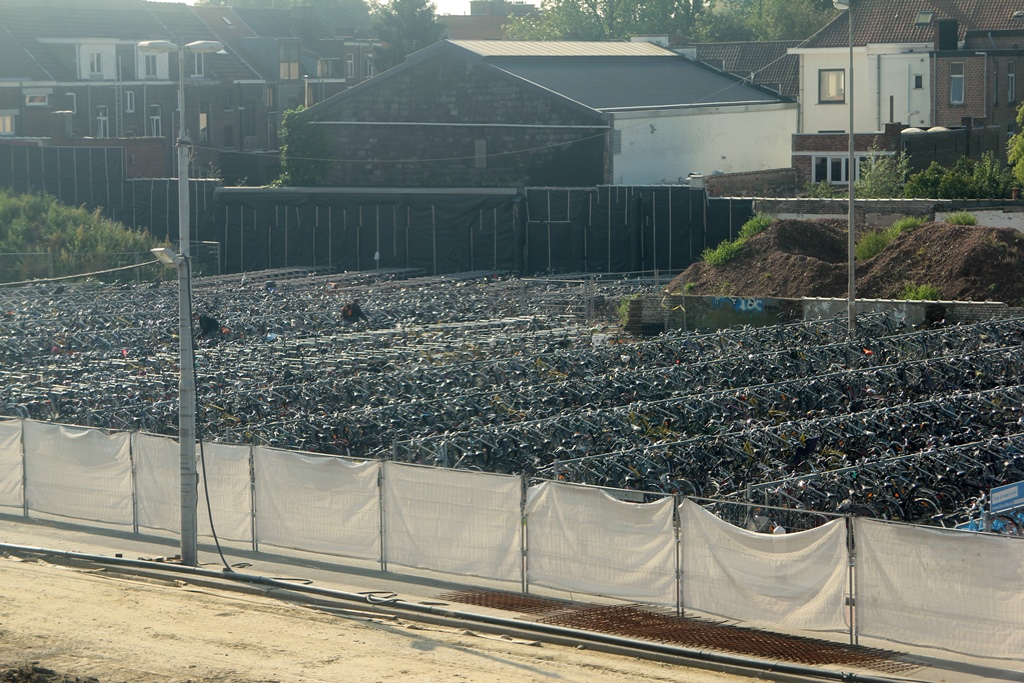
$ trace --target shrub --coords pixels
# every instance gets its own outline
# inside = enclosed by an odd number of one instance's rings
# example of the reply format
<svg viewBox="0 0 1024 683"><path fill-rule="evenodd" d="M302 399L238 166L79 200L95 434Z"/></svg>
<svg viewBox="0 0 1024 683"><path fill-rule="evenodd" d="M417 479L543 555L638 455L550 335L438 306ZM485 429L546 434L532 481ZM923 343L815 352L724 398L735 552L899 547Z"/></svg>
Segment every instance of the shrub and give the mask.
<svg viewBox="0 0 1024 683"><path fill-rule="evenodd" d="M857 197L868 198L883 198L902 197L909 173L909 164L910 160L908 154L891 155L882 155L877 148L873 146L870 151L870 156L860 165L860 177L855 183L855 193Z"/></svg>
<svg viewBox="0 0 1024 683"><path fill-rule="evenodd" d="M923 225L925 219L917 217L906 217L897 221L886 229L866 232L857 241L855 248L855 255L858 260L867 260L881 252L900 234L913 228Z"/></svg>
<svg viewBox="0 0 1024 683"><path fill-rule="evenodd" d="M769 215L762 213L758 213L747 221L742 227L736 240L721 242L717 247L705 249L702 255L703 261L714 266L723 265L740 254L747 240L770 226L774 219Z"/></svg>
<svg viewBox="0 0 1024 683"><path fill-rule="evenodd" d="M918 285L911 283L906 283L902 290L899 298L903 300L932 301L937 301L942 297L937 287L930 285Z"/></svg>
<svg viewBox="0 0 1024 683"><path fill-rule="evenodd" d="M630 307L633 300L637 298L640 295L628 295L620 299L617 309L617 317L620 325L625 326L628 322L628 316Z"/></svg>
<svg viewBox="0 0 1024 683"><path fill-rule="evenodd" d="M962 211L951 214L947 216L946 221L954 225L969 226L977 225L977 218L972 214L966 211Z"/></svg>
<svg viewBox="0 0 1024 683"><path fill-rule="evenodd" d="M846 195L847 191L843 188L831 185L828 181L823 180L816 183L809 183L804 187L803 194L809 198L835 198Z"/></svg>

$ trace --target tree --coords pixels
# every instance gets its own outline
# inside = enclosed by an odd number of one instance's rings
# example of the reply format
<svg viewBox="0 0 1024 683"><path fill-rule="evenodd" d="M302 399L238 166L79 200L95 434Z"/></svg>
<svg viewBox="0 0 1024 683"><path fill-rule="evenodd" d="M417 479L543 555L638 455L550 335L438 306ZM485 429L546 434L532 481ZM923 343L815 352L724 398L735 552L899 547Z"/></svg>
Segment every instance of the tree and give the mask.
<svg viewBox="0 0 1024 683"><path fill-rule="evenodd" d="M514 18L506 27L506 34L510 39L527 40L610 40L625 39L632 35L667 34L679 40L690 40L697 17L705 10L705 0L542 0L539 16Z"/></svg>
<svg viewBox="0 0 1024 683"><path fill-rule="evenodd" d="M1009 169L1002 166L994 154L990 151L983 154L982 158L976 161L965 157L959 159L950 170L933 161L927 169L910 177L905 189L904 196L911 198L971 199L1005 198L1009 196L1015 183L1015 176Z"/></svg>
<svg viewBox="0 0 1024 683"><path fill-rule="evenodd" d="M312 187L319 185L332 166L333 142L327 127L314 124L314 119L301 105L298 109L286 111L283 116L280 135L282 175L272 184L280 186Z"/></svg>
<svg viewBox="0 0 1024 683"><path fill-rule="evenodd" d="M445 33L445 26L437 22L435 11L435 5L427 0L391 0L387 3L374 5L371 12L377 34L382 44L374 48L374 65L378 71L383 71L402 63L409 54L429 46L441 40Z"/></svg>
<svg viewBox="0 0 1024 683"><path fill-rule="evenodd" d="M1016 119L1018 132L1012 136L1008 142L1007 157L1009 162L1012 166L1013 174L1018 183L1024 183L1024 103L1017 111Z"/></svg>
<svg viewBox="0 0 1024 683"><path fill-rule="evenodd" d="M722 0L709 12L704 14L696 32L703 41L747 41L800 39L807 38L823 26L837 14L829 0Z"/></svg>
<svg viewBox="0 0 1024 683"><path fill-rule="evenodd" d="M867 198L887 198L902 197L909 173L909 154L881 155L874 145L870 150L870 155L860 167L860 178L856 180L854 188L856 197Z"/></svg>
<svg viewBox="0 0 1024 683"><path fill-rule="evenodd" d="M332 32L338 33L343 29L352 29L367 28L371 27L370 7L366 0L196 0L195 6L253 8L287 8L295 6L314 6L318 21L331 28Z"/></svg>

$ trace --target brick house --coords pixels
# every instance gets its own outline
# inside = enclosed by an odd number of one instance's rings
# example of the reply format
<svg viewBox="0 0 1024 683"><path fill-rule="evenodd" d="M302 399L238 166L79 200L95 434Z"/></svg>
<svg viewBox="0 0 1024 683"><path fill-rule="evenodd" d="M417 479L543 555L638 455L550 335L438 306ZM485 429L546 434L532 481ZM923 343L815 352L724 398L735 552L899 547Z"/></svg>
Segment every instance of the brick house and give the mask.
<svg viewBox="0 0 1024 683"><path fill-rule="evenodd" d="M1016 78L1017 65L1024 55L1024 2L1015 0L854 0L851 11L842 13L799 47L789 49L800 58L800 113L798 131L793 142L793 164L801 181L846 184L850 106L847 95L852 32L855 158L865 159L873 145L886 154L909 150L913 168L926 167L933 159L941 162L993 150L1005 160L1006 141L1015 131L1016 110L1022 93ZM894 126L909 131L896 141Z"/></svg>
<svg viewBox="0 0 1024 683"><path fill-rule="evenodd" d="M797 106L791 100L695 62L649 42L604 42L443 41L411 55L403 64L310 108L309 119L330 129L336 161L322 185L364 187L516 187L526 185L592 186L598 184L659 184L684 182L691 173L746 171L787 166Z"/></svg>
<svg viewBox="0 0 1024 683"><path fill-rule="evenodd" d="M129 177L167 177L176 175L174 146L179 126L177 99L179 80L185 85L185 128L193 146L192 177L205 176L223 170L226 155L232 157L237 176L265 183L268 156L275 166L281 117L287 109L321 100L372 74L372 41L340 39L315 20L311 7L276 9L201 7L143 0L96 0L88 4L46 0L5 0L0 19L0 143L48 146L99 146L124 149ZM198 40L220 41L225 49L213 54L186 54L185 74L179 74L178 54L145 53L137 45L144 40L166 40L181 45ZM345 60L355 52L359 57L347 70Z"/></svg>

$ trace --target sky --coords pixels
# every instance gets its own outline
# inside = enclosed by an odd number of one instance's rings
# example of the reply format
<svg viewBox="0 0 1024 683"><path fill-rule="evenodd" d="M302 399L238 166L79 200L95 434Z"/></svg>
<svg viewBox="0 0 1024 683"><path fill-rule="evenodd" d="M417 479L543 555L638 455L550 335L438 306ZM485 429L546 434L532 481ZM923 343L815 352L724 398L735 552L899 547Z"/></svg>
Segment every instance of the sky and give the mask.
<svg viewBox="0 0 1024 683"><path fill-rule="evenodd" d="M436 13L439 15L447 14L468 15L470 12L470 0L433 0L436 7ZM183 0L187 4L194 4L194 0ZM539 4L539 1L533 4Z"/></svg>

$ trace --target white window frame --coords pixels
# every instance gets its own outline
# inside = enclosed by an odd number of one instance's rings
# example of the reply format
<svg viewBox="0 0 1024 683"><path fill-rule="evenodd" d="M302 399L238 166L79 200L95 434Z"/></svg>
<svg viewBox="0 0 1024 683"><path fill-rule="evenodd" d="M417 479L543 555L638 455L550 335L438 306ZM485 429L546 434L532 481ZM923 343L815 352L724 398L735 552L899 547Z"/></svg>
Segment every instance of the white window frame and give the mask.
<svg viewBox="0 0 1024 683"><path fill-rule="evenodd" d="M149 53L151 54L144 54L144 77L148 79L157 78L159 74L158 55Z"/></svg>
<svg viewBox="0 0 1024 683"><path fill-rule="evenodd" d="M951 62L949 72L949 101L950 105L960 105L965 103L965 85L964 62ZM959 70L959 74L954 72Z"/></svg>
<svg viewBox="0 0 1024 683"><path fill-rule="evenodd" d="M103 68L102 51L89 51L88 55L89 59L89 76L103 75L102 66Z"/></svg>
<svg viewBox="0 0 1024 683"><path fill-rule="evenodd" d="M44 107L49 106L49 94L29 94L25 96L25 103L27 107Z"/></svg>
<svg viewBox="0 0 1024 683"><path fill-rule="evenodd" d="M149 124L149 132L152 137L162 137L162 114L160 105L154 104L149 106L148 118Z"/></svg>
<svg viewBox="0 0 1024 683"><path fill-rule="evenodd" d="M97 105L96 110L96 128L94 137L99 138L110 138L109 123L109 110L107 105Z"/></svg>
<svg viewBox="0 0 1024 683"><path fill-rule="evenodd" d="M365 73L363 77L368 78L375 76L374 63L372 55L367 55L365 58Z"/></svg>
<svg viewBox="0 0 1024 683"><path fill-rule="evenodd" d="M193 67L191 76L194 78L202 78L205 74L205 53L200 52L192 53L194 58L193 63Z"/></svg>
<svg viewBox="0 0 1024 683"><path fill-rule="evenodd" d="M0 136L13 136L15 133L14 129L15 119L14 114L0 114Z"/></svg>
<svg viewBox="0 0 1024 683"><path fill-rule="evenodd" d="M135 113L135 94L133 90L125 90L124 93L124 113Z"/></svg>
<svg viewBox="0 0 1024 683"><path fill-rule="evenodd" d="M355 57L353 53L346 53L346 78L356 78L355 67Z"/></svg>
<svg viewBox="0 0 1024 683"><path fill-rule="evenodd" d="M811 156L811 182L816 183L826 181L830 184L837 185L848 185L847 169L849 158L848 154L838 154L826 155L822 154ZM855 181L860 178L860 170L862 165L869 157L855 154L854 160L855 166ZM817 177L817 164L820 159L826 159L826 178ZM832 171L839 170L838 177Z"/></svg>
<svg viewBox="0 0 1024 683"><path fill-rule="evenodd" d="M1016 60L1010 60L1007 64L1007 103L1014 103L1017 101L1016 92L1016 80L1015 75Z"/></svg>
<svg viewBox="0 0 1024 683"><path fill-rule="evenodd" d="M72 92L68 92L64 94L68 97L69 107L68 107L71 112L77 114L77 94Z"/></svg>
<svg viewBox="0 0 1024 683"><path fill-rule="evenodd" d="M846 101L846 69L818 69L818 104L844 104ZM837 92L842 94L836 94L826 95L827 91Z"/></svg>

